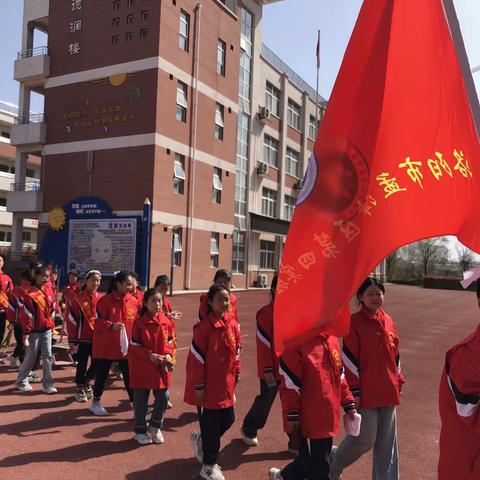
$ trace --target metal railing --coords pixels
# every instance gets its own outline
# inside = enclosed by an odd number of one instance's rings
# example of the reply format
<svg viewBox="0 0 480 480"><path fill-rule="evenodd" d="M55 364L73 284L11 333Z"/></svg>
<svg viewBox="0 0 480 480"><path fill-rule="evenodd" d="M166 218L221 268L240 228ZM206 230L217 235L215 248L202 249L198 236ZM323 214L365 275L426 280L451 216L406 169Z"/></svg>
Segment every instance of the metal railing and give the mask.
<svg viewBox="0 0 480 480"><path fill-rule="evenodd" d="M17 117L15 120L15 124L18 125L23 125L33 123L45 123L45 115L43 114L29 114L31 115Z"/></svg>
<svg viewBox="0 0 480 480"><path fill-rule="evenodd" d="M46 46L40 46L42 47L37 47L30 49L28 49L23 52L18 52L17 54L17 58L18 60L26 58L30 58L36 56L44 55L48 55L48 47Z"/></svg>
<svg viewBox="0 0 480 480"><path fill-rule="evenodd" d="M36 192L41 191L41 185L40 181L27 181L29 182L13 183L10 186L10 190L13 192Z"/></svg>
<svg viewBox="0 0 480 480"><path fill-rule="evenodd" d="M281 72L287 74L291 82L298 88L303 92L304 90L315 102L316 96L316 90L311 86L303 79L293 70L279 57L271 50L264 44L262 44L261 56L275 68ZM319 104L323 104L327 102L319 93Z"/></svg>

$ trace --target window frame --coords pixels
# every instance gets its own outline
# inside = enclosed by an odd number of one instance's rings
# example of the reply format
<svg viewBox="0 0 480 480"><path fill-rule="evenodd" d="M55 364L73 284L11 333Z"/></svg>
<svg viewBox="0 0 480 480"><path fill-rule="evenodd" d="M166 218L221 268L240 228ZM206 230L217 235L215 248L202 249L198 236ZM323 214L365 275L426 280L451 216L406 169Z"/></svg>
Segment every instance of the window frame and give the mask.
<svg viewBox="0 0 480 480"><path fill-rule="evenodd" d="M176 108L176 120L182 123L187 123L188 99L188 86L183 81L177 80Z"/></svg>
<svg viewBox="0 0 480 480"><path fill-rule="evenodd" d="M175 152L174 162L173 181L173 190L175 194L184 195L184 184L186 179L185 168L185 156ZM177 170L178 167L181 170Z"/></svg>
<svg viewBox="0 0 480 480"><path fill-rule="evenodd" d="M299 178L300 158L300 153L288 146L286 148L286 152L285 171L287 174L296 178ZM294 172L292 169L294 165L296 167ZM295 154L296 155L292 155L292 153Z"/></svg>
<svg viewBox="0 0 480 480"><path fill-rule="evenodd" d="M281 90L279 89L269 81L266 81L265 94L265 105L269 110L272 115L279 117L280 111L280 106ZM270 86L272 91L268 91Z"/></svg>
<svg viewBox="0 0 480 480"><path fill-rule="evenodd" d="M262 215L271 218L276 218L277 203L278 199L278 195L277 191L270 189L266 187L262 187Z"/></svg>
<svg viewBox="0 0 480 480"><path fill-rule="evenodd" d="M190 15L181 8L179 19L179 39L178 44L180 49L186 52L189 52L190 42ZM186 34L182 32L182 25L185 25Z"/></svg>
<svg viewBox="0 0 480 480"><path fill-rule="evenodd" d="M279 148L280 142L276 139L265 133L264 136L264 150L263 161L274 168L278 168L278 164ZM271 161L272 157L274 157L274 162Z"/></svg>
<svg viewBox="0 0 480 480"><path fill-rule="evenodd" d="M125 42L128 43L132 43L134 38L134 33L132 32L126 32L125 37Z"/></svg>
<svg viewBox="0 0 480 480"><path fill-rule="evenodd" d="M261 270L273 270L275 267L276 245L276 241L260 240L260 246L259 251L260 255L259 262L259 266ZM273 249L267 247L272 247L273 245Z"/></svg>
<svg viewBox="0 0 480 480"><path fill-rule="evenodd" d="M292 99L288 97L287 112L287 124L296 130L301 131L301 125L302 107L298 104Z"/></svg>
<svg viewBox="0 0 480 480"><path fill-rule="evenodd" d="M182 228L176 228L178 229L173 229L172 234L174 236L173 243L173 263L174 267L181 267L182 261L182 254L183 250L182 241Z"/></svg>
<svg viewBox="0 0 480 480"><path fill-rule="evenodd" d="M290 221L292 220L294 211L295 209L297 199L296 198L289 195L285 195L284 198L284 212L285 220Z"/></svg>
<svg viewBox="0 0 480 480"><path fill-rule="evenodd" d="M219 263L220 243L220 236L219 232L211 232L210 247L210 267L214 268L218 268Z"/></svg>
<svg viewBox="0 0 480 480"><path fill-rule="evenodd" d="M216 102L215 109L215 118L214 137L218 140L223 141L224 137L224 119L225 107L218 102Z"/></svg>
<svg viewBox="0 0 480 480"><path fill-rule="evenodd" d="M221 204L223 187L222 178L222 170L217 167L213 167L212 188L212 203Z"/></svg>
<svg viewBox="0 0 480 480"><path fill-rule="evenodd" d="M226 75L226 42L224 41L220 38L218 38L217 47L217 53L216 66L217 74L222 76L225 77Z"/></svg>

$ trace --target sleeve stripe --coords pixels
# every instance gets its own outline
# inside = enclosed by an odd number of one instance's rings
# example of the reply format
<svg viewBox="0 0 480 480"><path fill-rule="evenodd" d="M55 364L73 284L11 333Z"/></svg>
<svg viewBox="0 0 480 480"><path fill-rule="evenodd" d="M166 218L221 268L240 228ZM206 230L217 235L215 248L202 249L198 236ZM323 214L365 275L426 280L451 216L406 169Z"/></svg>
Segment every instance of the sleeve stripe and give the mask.
<svg viewBox="0 0 480 480"><path fill-rule="evenodd" d="M300 395L301 383L300 379L292 373L285 363L282 358L280 358L279 373L283 376L285 380L285 384L287 388L293 390Z"/></svg>
<svg viewBox="0 0 480 480"><path fill-rule="evenodd" d="M191 346L190 350L194 357L202 364L206 363L205 362L205 357L203 353L198 346L193 340Z"/></svg>
<svg viewBox="0 0 480 480"><path fill-rule="evenodd" d="M69 313L68 318L71 323L75 326L77 326L77 322L76 319L71 312L70 310Z"/></svg>
<svg viewBox="0 0 480 480"><path fill-rule="evenodd" d="M448 363L446 367L447 373L447 381L449 385L455 399L457 411L458 415L462 417L470 417L475 411L478 406L480 399L480 395L468 394L463 394L458 388L450 377L449 374L449 367Z"/></svg>
<svg viewBox="0 0 480 480"><path fill-rule="evenodd" d="M344 347L342 351L342 360L344 365L355 377L359 378L359 370L357 364L353 362L348 354L347 355L348 350ZM352 354L349 351L350 355Z"/></svg>
<svg viewBox="0 0 480 480"><path fill-rule="evenodd" d="M271 340L265 332L261 328L257 322L257 337L267 348L271 349Z"/></svg>

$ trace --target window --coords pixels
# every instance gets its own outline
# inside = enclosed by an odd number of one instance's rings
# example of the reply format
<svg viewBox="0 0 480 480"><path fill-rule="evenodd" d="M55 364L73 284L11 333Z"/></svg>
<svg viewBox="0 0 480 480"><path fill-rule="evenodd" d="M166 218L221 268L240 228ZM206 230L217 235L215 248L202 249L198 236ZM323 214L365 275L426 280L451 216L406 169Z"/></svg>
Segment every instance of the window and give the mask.
<svg viewBox="0 0 480 480"><path fill-rule="evenodd" d="M0 172L4 172L9 173L10 169L10 167L8 165L0 164Z"/></svg>
<svg viewBox="0 0 480 480"><path fill-rule="evenodd" d="M217 204L221 204L222 182L222 170L218 168L214 167L213 172L213 181L212 198L212 202Z"/></svg>
<svg viewBox="0 0 480 480"><path fill-rule="evenodd" d="M224 132L224 106L218 103L216 103L215 116L215 130L214 134L215 138L219 140L223 140Z"/></svg>
<svg viewBox="0 0 480 480"><path fill-rule="evenodd" d="M126 23L129 24L133 24L134 22L134 15L132 14L128 14L130 15L127 15L126 19Z"/></svg>
<svg viewBox="0 0 480 480"><path fill-rule="evenodd" d="M189 48L189 38L190 20L190 16L185 12L182 9L180 13L179 37L179 45L180 49L188 52Z"/></svg>
<svg viewBox="0 0 480 480"><path fill-rule="evenodd" d="M147 10L145 10L141 12L141 20L144 21L148 20L149 18L149 11Z"/></svg>
<svg viewBox="0 0 480 480"><path fill-rule="evenodd" d="M119 27L120 25L120 18L118 17L116 18L114 18L112 22L112 27L115 28Z"/></svg>
<svg viewBox="0 0 480 480"><path fill-rule="evenodd" d="M301 114L301 108L299 105L289 98L288 101L287 124L298 130L300 130Z"/></svg>
<svg viewBox="0 0 480 480"><path fill-rule="evenodd" d="M140 38L143 39L147 38L148 36L148 29L141 29L140 32Z"/></svg>
<svg viewBox="0 0 480 480"><path fill-rule="evenodd" d="M225 76L226 53L226 44L223 40L219 39L218 38L217 51L217 74L224 76Z"/></svg>
<svg viewBox="0 0 480 480"><path fill-rule="evenodd" d="M112 36L112 45L118 45L119 43L119 38L121 38L117 35L113 35L115 36Z"/></svg>
<svg viewBox="0 0 480 480"><path fill-rule="evenodd" d="M120 0L115 0L113 3L113 10L116 11L120 9Z"/></svg>
<svg viewBox="0 0 480 480"><path fill-rule="evenodd" d="M127 32L126 34L125 41L128 43L132 42L134 37L134 36L133 32Z"/></svg>
<svg viewBox="0 0 480 480"><path fill-rule="evenodd" d="M274 167L278 167L278 156L279 142L275 139L265 134L264 137L264 157L263 161L268 164Z"/></svg>
<svg viewBox="0 0 480 480"><path fill-rule="evenodd" d="M309 139L313 141L317 140L316 139L319 127L319 121L312 115L310 115L309 124Z"/></svg>
<svg viewBox="0 0 480 480"><path fill-rule="evenodd" d="M0 197L0 211L5 211L7 206L7 201L6 197Z"/></svg>
<svg viewBox="0 0 480 480"><path fill-rule="evenodd" d="M6 232L2 231L0 231L0 242L5 242L6 240Z"/></svg>
<svg viewBox="0 0 480 480"><path fill-rule="evenodd" d="M172 235L173 233L174 238L173 239L173 262L174 266L180 267L181 265L182 247L182 230L183 229L179 228L178 229L174 229Z"/></svg>
<svg viewBox="0 0 480 480"><path fill-rule="evenodd" d="M296 151L289 147L286 147L286 173L295 177L299 177L299 166L300 154Z"/></svg>
<svg viewBox="0 0 480 480"><path fill-rule="evenodd" d="M178 194L184 194L185 170L184 172L185 160L185 156L175 153L174 168L173 188L174 192Z"/></svg>
<svg viewBox="0 0 480 480"><path fill-rule="evenodd" d="M176 119L181 122L186 123L188 102L187 104L187 85L179 80L177 86L177 96L176 101L177 105L176 110Z"/></svg>
<svg viewBox="0 0 480 480"><path fill-rule="evenodd" d="M12 240L12 232L8 231L10 232L7 232L6 236L6 240L7 242L11 242Z"/></svg>
<svg viewBox="0 0 480 480"><path fill-rule="evenodd" d="M263 187L262 192L262 215L270 217L276 217L276 212L277 192L273 190Z"/></svg>
<svg viewBox="0 0 480 480"><path fill-rule="evenodd" d="M213 232L211 233L210 252L210 267L213 267L218 268L219 262L219 233Z"/></svg>
<svg viewBox="0 0 480 480"><path fill-rule="evenodd" d="M22 237L23 242L31 242L31 232L27 231L23 231Z"/></svg>
<svg viewBox="0 0 480 480"><path fill-rule="evenodd" d="M35 170L30 168L26 168L26 177L35 178Z"/></svg>
<svg viewBox="0 0 480 480"><path fill-rule="evenodd" d="M10 139L11 137L9 132L1 131L1 132L0 136L7 139Z"/></svg>
<svg viewBox="0 0 480 480"><path fill-rule="evenodd" d="M275 242L262 240L260 242L260 269L274 269L275 251Z"/></svg>
<svg viewBox="0 0 480 480"><path fill-rule="evenodd" d="M234 231L233 238L232 272L237 273L245 273L245 252L246 236L244 232Z"/></svg>
<svg viewBox="0 0 480 480"><path fill-rule="evenodd" d="M127 0L127 6L134 6L135 4L135 0Z"/></svg>
<svg viewBox="0 0 480 480"><path fill-rule="evenodd" d="M287 195L286 194L284 198L285 200L285 220L290 221L292 219L296 203L296 199L293 197Z"/></svg>
<svg viewBox="0 0 480 480"><path fill-rule="evenodd" d="M280 90L273 86L271 83L267 82L266 85L266 95L265 106L270 110L271 114L276 115L274 116L279 116L280 94Z"/></svg>

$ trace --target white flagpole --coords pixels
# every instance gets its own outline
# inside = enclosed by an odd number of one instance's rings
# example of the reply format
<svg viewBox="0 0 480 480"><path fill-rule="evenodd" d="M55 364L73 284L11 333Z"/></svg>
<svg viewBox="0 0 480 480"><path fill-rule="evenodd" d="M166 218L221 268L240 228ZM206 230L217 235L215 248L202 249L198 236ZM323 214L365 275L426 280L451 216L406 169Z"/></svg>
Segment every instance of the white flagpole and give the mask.
<svg viewBox="0 0 480 480"><path fill-rule="evenodd" d="M317 67L316 86L316 117L317 127L319 124L319 82L320 60L320 30L318 30L317 53L317 60L316 58L317 63ZM317 129L317 134L318 132L318 127Z"/></svg>

